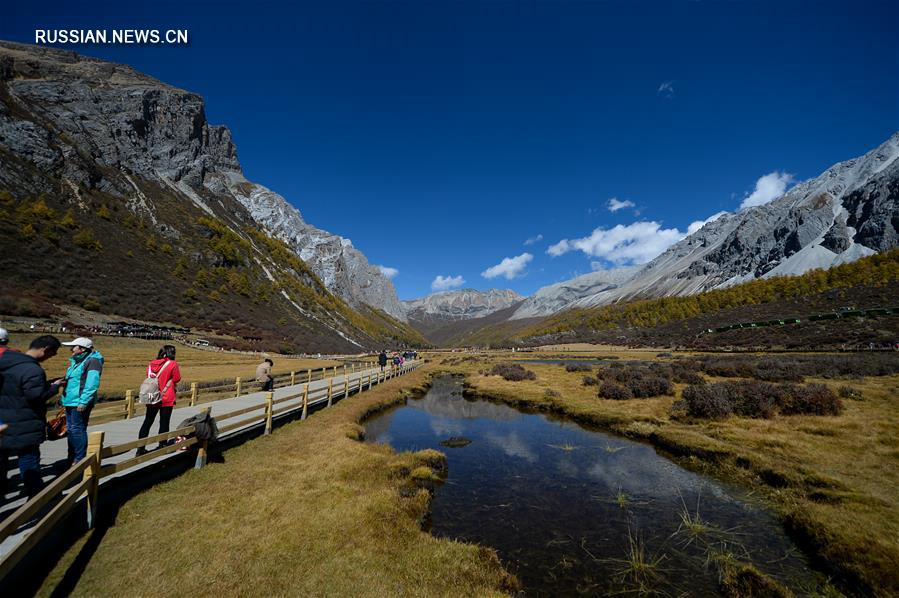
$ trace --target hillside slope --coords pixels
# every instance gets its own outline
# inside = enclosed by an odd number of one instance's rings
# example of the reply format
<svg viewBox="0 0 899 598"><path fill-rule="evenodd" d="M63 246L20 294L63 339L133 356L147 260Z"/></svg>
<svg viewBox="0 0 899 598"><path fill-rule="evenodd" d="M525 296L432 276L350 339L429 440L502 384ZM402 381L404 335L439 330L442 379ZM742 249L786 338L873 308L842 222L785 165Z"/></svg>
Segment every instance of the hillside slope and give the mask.
<svg viewBox="0 0 899 598"><path fill-rule="evenodd" d="M849 307L864 309L887 307L899 309L899 248L826 270L818 269L801 275L762 279L693 295L640 300L605 306L568 310L546 318L497 322L470 333L465 338L466 344L499 346L555 344L566 342L591 342L624 345L659 346L679 346L708 349L728 347L839 348L846 346L885 346L899 341L899 315L817 321L809 321L810 316ZM803 320L797 325L748 328L708 334L708 329L732 324L790 318Z"/></svg>
<svg viewBox="0 0 899 598"><path fill-rule="evenodd" d="M76 305L97 312L213 330L240 337L261 337L265 346L290 351L357 351L401 344L423 344L425 339L398 318L405 318L391 284L345 240L306 225L298 213L279 196L243 178L229 130L207 123L202 98L174 88L128 68L66 52L0 42L0 265L5 277L0 313L48 315L55 305Z"/></svg>

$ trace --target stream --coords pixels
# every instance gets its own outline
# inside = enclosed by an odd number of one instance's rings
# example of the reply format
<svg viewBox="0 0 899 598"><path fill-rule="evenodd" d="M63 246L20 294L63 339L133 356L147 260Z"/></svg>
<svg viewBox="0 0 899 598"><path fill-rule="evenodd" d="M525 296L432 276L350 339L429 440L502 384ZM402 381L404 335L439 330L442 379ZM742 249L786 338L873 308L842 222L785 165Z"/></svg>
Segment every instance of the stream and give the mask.
<svg viewBox="0 0 899 598"><path fill-rule="evenodd" d="M366 421L366 442L388 444L399 452L433 448L447 454L449 477L436 490L431 507L431 534L494 547L506 567L520 579L528 596L624 593L650 593L660 595L719 595L719 569L715 563L726 557L749 563L799 593L813 586L814 577L802 552L791 542L774 516L745 491L682 468L644 444L586 428L573 422L522 411L499 403L463 398L461 377L436 377L428 393Z"/></svg>

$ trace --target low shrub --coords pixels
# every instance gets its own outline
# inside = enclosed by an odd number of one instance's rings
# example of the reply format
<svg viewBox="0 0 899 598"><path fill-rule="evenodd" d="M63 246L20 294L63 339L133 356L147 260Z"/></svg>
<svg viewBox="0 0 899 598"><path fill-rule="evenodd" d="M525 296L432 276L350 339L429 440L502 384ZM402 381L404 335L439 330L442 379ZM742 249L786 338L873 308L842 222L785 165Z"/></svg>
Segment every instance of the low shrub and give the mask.
<svg viewBox="0 0 899 598"><path fill-rule="evenodd" d="M584 376L583 379L583 385L586 386L595 386L599 384L599 382L596 377L590 376Z"/></svg>
<svg viewBox="0 0 899 598"><path fill-rule="evenodd" d="M588 372L592 370L590 366L586 364L567 364L564 369L568 372Z"/></svg>
<svg viewBox="0 0 899 598"><path fill-rule="evenodd" d="M659 376L652 376L650 375L633 378L626 384L634 398L645 398L666 395L674 395L674 389L670 380Z"/></svg>
<svg viewBox="0 0 899 598"><path fill-rule="evenodd" d="M536 380L536 376L533 371L527 370L519 364L496 364L491 371L491 375L496 375L501 377L508 381Z"/></svg>
<svg viewBox="0 0 899 598"><path fill-rule="evenodd" d="M689 416L698 418L719 419L726 417L732 413L732 407L726 396L717 388L720 384L710 385L690 385L683 390L682 400L675 404L676 408L684 408Z"/></svg>
<svg viewBox="0 0 899 598"><path fill-rule="evenodd" d="M740 380L687 386L682 393L682 400L675 404L675 409L684 409L691 417L718 419L734 414L739 416L757 418L772 418L778 411L783 415L805 414L816 415L839 415L842 411L842 402L830 388L822 384L779 384L748 380Z"/></svg>
<svg viewBox="0 0 899 598"><path fill-rule="evenodd" d="M838 415L842 413L843 407L841 400L829 387L823 384L809 384L805 385L790 385L784 387L784 395L780 410L783 415L805 414L816 415Z"/></svg>
<svg viewBox="0 0 899 598"><path fill-rule="evenodd" d="M733 412L737 415L747 417L768 419L774 416L777 406L782 402L784 393L780 387L771 383L743 380L723 382L715 385L720 388L730 402Z"/></svg>
<svg viewBox="0 0 899 598"><path fill-rule="evenodd" d="M680 373L674 377L674 381L680 383L694 385L698 385L705 384L707 381L700 373L685 371Z"/></svg>
<svg viewBox="0 0 899 598"><path fill-rule="evenodd" d="M599 386L598 395L601 398L616 400L627 400L633 398L633 394L629 388L621 384L610 381L605 381Z"/></svg>
<svg viewBox="0 0 899 598"><path fill-rule="evenodd" d="M544 396L547 398L557 398L561 396L561 395L558 391L551 389L547 388L544 392Z"/></svg>

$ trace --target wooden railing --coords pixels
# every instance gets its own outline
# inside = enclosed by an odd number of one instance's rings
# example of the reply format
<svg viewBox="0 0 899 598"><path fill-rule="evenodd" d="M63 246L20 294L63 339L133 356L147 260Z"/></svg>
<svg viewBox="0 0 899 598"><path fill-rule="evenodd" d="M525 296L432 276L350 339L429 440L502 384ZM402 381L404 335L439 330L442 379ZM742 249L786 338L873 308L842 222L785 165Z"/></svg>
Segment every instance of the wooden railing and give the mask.
<svg viewBox="0 0 899 598"><path fill-rule="evenodd" d="M201 386L202 383L192 382L189 388L175 392L178 400L188 400L190 406L230 398L255 391L259 384L253 379L248 380L237 376L233 382ZM376 362L360 362L356 361L333 366L281 373L274 376L274 388L293 386L299 383L316 381L324 379L330 374L334 377L338 376L338 372L353 374L364 369L377 367ZM128 389L122 399L97 403L92 411L92 420L99 423L142 416L147 409L139 401L134 390Z"/></svg>
<svg viewBox="0 0 899 598"><path fill-rule="evenodd" d="M92 528L96 520L100 479L132 469L143 463L192 446L198 445L194 468L202 468L206 464L208 453L208 441L197 438L195 426L181 428L117 445L104 446L104 431L89 433L87 456L51 482L38 494L29 500L0 523L0 543L5 541L55 500L59 499L10 550L0 557L0 582L39 541L67 514L74 509L81 498L86 497L88 529ZM354 381L349 378L356 368L345 369L343 375L330 377L327 387L310 390L310 383L323 377L314 378L308 371L300 392L276 399L273 392L268 392L264 403L250 406L215 415L219 436L239 430L238 434L264 425L264 434L271 434L275 417L300 412L301 419L306 420L310 407L325 403L329 408L335 399L348 397L412 370L418 366L418 362L412 362L398 368L389 365L382 370L375 366L363 371ZM103 464L103 460L179 437L184 439L158 449L115 463ZM222 422L262 410L262 414L256 414L222 425ZM69 485L80 477L81 481L67 490ZM204 411L211 414L213 405L209 405ZM291 380L296 381L295 372L291 372Z"/></svg>

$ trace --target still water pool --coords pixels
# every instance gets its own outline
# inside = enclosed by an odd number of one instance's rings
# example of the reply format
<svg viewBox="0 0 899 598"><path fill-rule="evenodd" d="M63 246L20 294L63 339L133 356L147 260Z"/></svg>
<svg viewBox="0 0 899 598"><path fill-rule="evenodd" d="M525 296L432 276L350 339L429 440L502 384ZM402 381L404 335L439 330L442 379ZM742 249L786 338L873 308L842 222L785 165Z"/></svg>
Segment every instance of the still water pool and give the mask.
<svg viewBox="0 0 899 598"><path fill-rule="evenodd" d="M543 596L643 592L674 596L718 594L718 560L733 558L750 563L800 593L813 582L805 557L796 549L776 519L745 492L680 467L647 445L587 429L574 423L525 412L497 403L462 398L460 378L438 377L424 398L411 400L366 422L366 442L385 443L400 451L434 448L447 454L449 473L446 483L437 489L432 504L432 534L495 547L506 567L521 580L528 595ZM440 444L453 437L472 441L454 449ZM640 557L647 566L637 567Z"/></svg>

